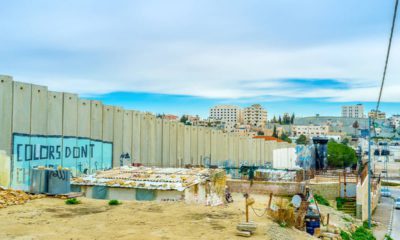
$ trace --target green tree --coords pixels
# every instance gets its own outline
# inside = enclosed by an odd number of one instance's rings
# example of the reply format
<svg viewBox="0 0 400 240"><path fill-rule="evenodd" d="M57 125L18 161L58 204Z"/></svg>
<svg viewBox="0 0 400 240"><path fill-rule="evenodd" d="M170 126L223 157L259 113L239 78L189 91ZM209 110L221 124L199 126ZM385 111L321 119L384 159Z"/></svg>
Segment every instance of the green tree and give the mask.
<svg viewBox="0 0 400 240"><path fill-rule="evenodd" d="M357 120L352 124L352 126L354 129L354 135L357 136L357 131L359 127L359 124Z"/></svg>
<svg viewBox="0 0 400 240"><path fill-rule="evenodd" d="M278 119L279 124L282 124L282 120L280 115Z"/></svg>
<svg viewBox="0 0 400 240"><path fill-rule="evenodd" d="M273 123L277 123L277 120L275 115L271 121Z"/></svg>
<svg viewBox="0 0 400 240"><path fill-rule="evenodd" d="M348 138L344 138L341 142L343 144L347 145L349 143L349 139Z"/></svg>
<svg viewBox="0 0 400 240"><path fill-rule="evenodd" d="M180 122L184 123L185 125L188 120L188 117L186 115L182 115L181 119L180 117Z"/></svg>
<svg viewBox="0 0 400 240"><path fill-rule="evenodd" d="M333 141L329 141L328 144L327 148L328 160L328 164L330 167L343 168L348 167L352 167L357 162L357 158L355 150L348 146L340 143L337 143Z"/></svg>
<svg viewBox="0 0 400 240"><path fill-rule="evenodd" d="M301 144L306 145L308 142L307 137L305 135L301 134L296 141L296 144Z"/></svg>
<svg viewBox="0 0 400 240"><path fill-rule="evenodd" d="M286 135L283 131L280 137L280 139L289 143L292 143L292 140L287 136L289 135Z"/></svg>
<svg viewBox="0 0 400 240"><path fill-rule="evenodd" d="M291 124L294 124L295 115L296 114L292 113L290 121Z"/></svg>
<svg viewBox="0 0 400 240"><path fill-rule="evenodd" d="M278 138L277 129L276 130L276 125L274 125L273 132L272 136L276 138Z"/></svg>
<svg viewBox="0 0 400 240"><path fill-rule="evenodd" d="M259 136L264 136L264 132L262 131L258 131L257 134Z"/></svg>

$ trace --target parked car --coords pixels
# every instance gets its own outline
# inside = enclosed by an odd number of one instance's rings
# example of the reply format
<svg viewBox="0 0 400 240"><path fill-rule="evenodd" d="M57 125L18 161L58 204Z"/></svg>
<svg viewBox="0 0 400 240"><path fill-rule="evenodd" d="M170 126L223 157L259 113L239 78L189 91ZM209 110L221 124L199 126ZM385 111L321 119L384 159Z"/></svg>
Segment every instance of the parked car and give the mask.
<svg viewBox="0 0 400 240"><path fill-rule="evenodd" d="M390 190L386 188L382 188L381 191L381 196L386 197L391 197L391 193Z"/></svg>
<svg viewBox="0 0 400 240"><path fill-rule="evenodd" d="M400 209L400 197L396 199L395 206L396 209Z"/></svg>

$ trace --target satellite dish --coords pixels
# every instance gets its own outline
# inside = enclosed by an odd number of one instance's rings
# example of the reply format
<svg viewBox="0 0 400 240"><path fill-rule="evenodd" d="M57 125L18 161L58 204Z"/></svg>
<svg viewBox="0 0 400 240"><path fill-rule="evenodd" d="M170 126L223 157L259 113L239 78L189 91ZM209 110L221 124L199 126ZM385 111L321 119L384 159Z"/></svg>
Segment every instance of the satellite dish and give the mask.
<svg viewBox="0 0 400 240"><path fill-rule="evenodd" d="M298 195L294 195L291 201L292 204L297 208L299 208L301 204L302 200L302 198Z"/></svg>

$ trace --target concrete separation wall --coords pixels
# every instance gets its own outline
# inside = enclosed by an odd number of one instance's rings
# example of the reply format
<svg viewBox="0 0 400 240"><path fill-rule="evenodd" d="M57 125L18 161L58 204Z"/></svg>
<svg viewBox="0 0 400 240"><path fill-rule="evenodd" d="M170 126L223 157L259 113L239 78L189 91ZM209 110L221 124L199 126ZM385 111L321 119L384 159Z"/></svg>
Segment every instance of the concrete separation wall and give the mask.
<svg viewBox="0 0 400 240"><path fill-rule="evenodd" d="M178 167L189 165L202 165L207 164L218 165L229 160L233 167L242 164L258 165L273 162L273 149L287 147L287 143L273 143L252 139L252 138L205 127L185 126L181 123L160 119L151 114L132 110L127 110L117 106L108 106L99 101L81 99L76 94L48 91L47 87L13 81L12 77L0 75L0 149L11 157L11 177L13 181L12 185L19 187L29 182L29 169L34 166L44 165L51 166L57 166L61 165L72 169L73 174L78 176L85 173L115 166L119 166L121 153L129 153L132 162L141 163L147 166ZM275 157L275 162L280 160L281 157ZM288 162L285 158L281 162Z"/></svg>

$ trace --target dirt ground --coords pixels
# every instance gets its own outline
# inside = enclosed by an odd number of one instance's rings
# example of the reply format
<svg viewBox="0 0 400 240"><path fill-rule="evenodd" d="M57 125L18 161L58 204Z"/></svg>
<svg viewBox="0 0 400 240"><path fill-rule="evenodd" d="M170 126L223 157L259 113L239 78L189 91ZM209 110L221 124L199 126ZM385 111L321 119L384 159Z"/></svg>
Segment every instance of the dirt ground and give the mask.
<svg viewBox="0 0 400 240"><path fill-rule="evenodd" d="M108 206L108 202L104 200L96 200L84 198L80 198L82 203L78 205L66 205L62 199L49 198L34 200L23 205L11 206L0 210L0 239L16 239L20 240L31 239L66 239L70 240L97 239L161 239L165 240L170 239L245 239L235 235L236 225L244 219L244 203L243 196L239 194L233 194L235 202L226 206L211 207L199 205L189 205L179 202L144 202L124 201L122 205L116 206ZM309 239L314 239L305 233L294 229L281 227L266 216L258 217L251 213L249 218L257 223L258 228L255 234L249 239L274 239L278 240ZM256 201L254 207L260 211L265 207L268 197L260 195L255 197Z"/></svg>

